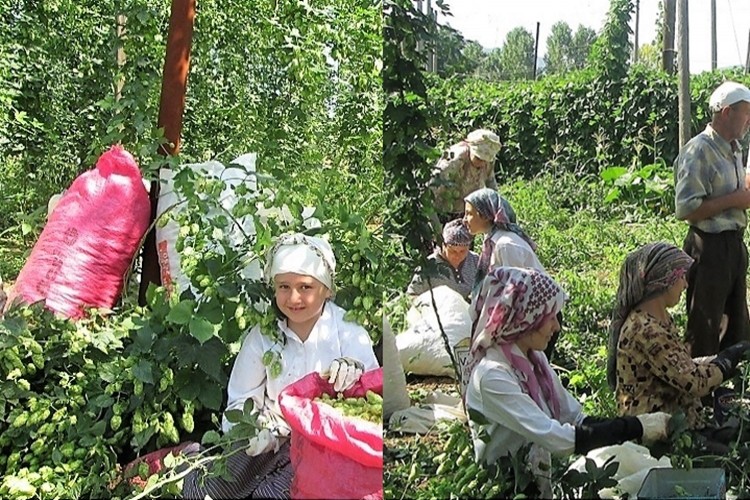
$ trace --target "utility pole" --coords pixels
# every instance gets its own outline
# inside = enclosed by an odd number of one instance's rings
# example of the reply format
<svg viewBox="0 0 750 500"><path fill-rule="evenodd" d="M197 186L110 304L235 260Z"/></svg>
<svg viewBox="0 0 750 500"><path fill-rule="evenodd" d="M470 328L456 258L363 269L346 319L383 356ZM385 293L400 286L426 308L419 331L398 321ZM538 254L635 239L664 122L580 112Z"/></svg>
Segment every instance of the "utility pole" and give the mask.
<svg viewBox="0 0 750 500"><path fill-rule="evenodd" d="M689 60L689 47L688 38L689 34L688 23L688 0L678 0L678 31L678 69L679 73L678 84L679 137L679 146L681 147L690 139L691 129L690 125L691 119L690 83Z"/></svg>
<svg viewBox="0 0 750 500"><path fill-rule="evenodd" d="M540 22L536 22L536 30L535 47L534 51L533 70L533 79L536 80L537 72L538 47L539 45Z"/></svg>
<svg viewBox="0 0 750 500"><path fill-rule="evenodd" d="M639 13L640 9L639 8L640 0L636 0L635 11L635 19L634 40L634 44L633 63L638 63L639 41Z"/></svg>
<svg viewBox="0 0 750 500"><path fill-rule="evenodd" d="M746 74L750 74L750 30L748 33L748 46L746 58L745 68L745 72Z"/></svg>
<svg viewBox="0 0 750 500"><path fill-rule="evenodd" d="M717 39L716 6L716 0L711 0L711 69L714 70L717 68Z"/></svg>
<svg viewBox="0 0 750 500"><path fill-rule="evenodd" d="M676 0L663 0L664 16L663 42L662 55L662 69L666 71L670 75L674 74L674 59L675 55L674 46L676 10Z"/></svg>

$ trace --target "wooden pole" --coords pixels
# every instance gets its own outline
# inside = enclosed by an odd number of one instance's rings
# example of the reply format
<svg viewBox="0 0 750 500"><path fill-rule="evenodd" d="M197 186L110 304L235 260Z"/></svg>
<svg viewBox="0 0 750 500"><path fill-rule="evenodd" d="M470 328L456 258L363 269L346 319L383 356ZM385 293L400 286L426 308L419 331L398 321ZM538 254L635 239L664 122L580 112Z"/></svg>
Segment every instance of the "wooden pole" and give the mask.
<svg viewBox="0 0 750 500"><path fill-rule="evenodd" d="M533 72L533 79L536 80L537 72L537 62L538 54L539 40L540 26L540 22L537 22L536 25L535 50L534 48Z"/></svg>
<svg viewBox="0 0 750 500"><path fill-rule="evenodd" d="M120 44L117 49L116 54L116 60L118 69L121 69L124 65L126 61L126 57L121 39L124 38L127 19L124 14L118 14L116 18L116 36L119 41L120 39ZM120 101L122 89L124 85L124 78L121 74L116 83L115 101Z"/></svg>
<svg viewBox="0 0 750 500"><path fill-rule="evenodd" d="M676 0L664 0L663 4L664 12L663 46L662 51L662 69L672 75L675 70L674 59L675 55L674 46L675 31L676 9Z"/></svg>
<svg viewBox="0 0 750 500"><path fill-rule="evenodd" d="M435 72L436 70L434 66L434 52L436 43L437 42L433 41L431 50L427 55L426 61L427 67L427 72ZM431 23L434 22L436 23L436 19L433 16L433 12L431 0L426 0L426 12L427 16Z"/></svg>
<svg viewBox="0 0 750 500"><path fill-rule="evenodd" d="M636 0L635 9L635 19L634 40L634 44L633 63L638 63L639 41L639 17L640 7L639 9L640 0Z"/></svg>
<svg viewBox="0 0 750 500"><path fill-rule="evenodd" d="M438 47L436 42L433 46L432 57L432 71L436 73L438 70ZM437 30L437 12L434 8L431 11L434 24Z"/></svg>
<svg viewBox="0 0 750 500"><path fill-rule="evenodd" d="M679 146L681 147L690 139L691 133L691 113L690 90L689 53L689 46L688 39L689 35L688 22L688 0L678 0L678 69L679 73L678 84L679 136Z"/></svg>
<svg viewBox="0 0 750 500"><path fill-rule="evenodd" d="M714 70L717 68L717 27L716 0L711 0L711 69Z"/></svg>
<svg viewBox="0 0 750 500"><path fill-rule="evenodd" d="M181 130L190 60L190 56L196 0L172 0L162 84L158 122L158 127L163 129L167 142L160 151L166 156L179 154ZM147 236L143 248L142 273L139 294L139 303L143 306L146 302L146 292L150 283L161 284L160 271L156 246L155 230L152 229ZM150 194L151 208L151 221L155 220L159 191L158 171L157 178L151 184Z"/></svg>
<svg viewBox="0 0 750 500"><path fill-rule="evenodd" d="M748 45L746 57L745 69L745 73L748 74L750 73L750 31L749 29L748 36Z"/></svg>

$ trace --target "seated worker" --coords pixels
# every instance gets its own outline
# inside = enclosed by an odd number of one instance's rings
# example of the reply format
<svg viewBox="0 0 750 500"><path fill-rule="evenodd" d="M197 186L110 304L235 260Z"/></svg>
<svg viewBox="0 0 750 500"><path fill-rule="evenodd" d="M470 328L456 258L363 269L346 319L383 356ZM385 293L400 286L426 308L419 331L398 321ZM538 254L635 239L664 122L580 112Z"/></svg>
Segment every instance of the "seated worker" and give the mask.
<svg viewBox="0 0 750 500"><path fill-rule="evenodd" d="M470 193L478 189L485 187L496 189L497 185L494 173L494 160L502 145L497 135L489 130L480 129L472 132L465 139L446 150L436 165L433 175L433 184L434 205L441 223L460 217L464 207L464 198Z"/></svg>
<svg viewBox="0 0 750 500"><path fill-rule="evenodd" d="M284 388L315 371L327 376L337 392L342 392L354 385L362 373L378 367L369 335L362 327L344 319L344 310L332 302L336 261L330 245L326 240L297 233L282 235L271 249L264 276L273 283L275 305L280 316L277 325L280 341L262 334L258 325L252 328L245 339L235 361L228 384L227 410L242 409L246 400L252 399L259 414L258 421L268 427L256 438L251 438L244 452L235 453L227 459L227 466L237 480L229 481L217 476L207 478L198 470L186 476L182 492L184 498L289 498L293 474L289 454L289 429L277 404L277 397ZM263 359L266 352L272 352L280 356L281 371L273 376L272 367L264 365ZM232 426L224 418L222 427L226 433Z"/></svg>
<svg viewBox="0 0 750 500"><path fill-rule="evenodd" d="M551 454L562 456L585 453L592 449L636 439L654 441L667 438L667 426L670 416L666 412L608 419L585 416L578 402L562 385L543 352L554 331L560 328L556 317L566 299L565 293L553 279L538 270L507 267L497 267L489 271L472 301L471 312L474 323L471 348L471 373L465 393L465 401L470 420L476 460L491 466L504 456L516 454L523 445L531 444L528 459L537 478L538 492L529 492L533 496L549 497L551 493L550 472Z"/></svg>
<svg viewBox="0 0 750 500"><path fill-rule="evenodd" d="M460 219L449 221L443 228L442 235L443 243L427 258L434 266L433 270L418 268L409 285L407 291L409 295L416 296L420 295L429 289L445 285L456 291L468 301L475 279L479 257L477 253L470 251L473 238L464 222ZM429 284L426 278L429 274Z"/></svg>
<svg viewBox="0 0 750 500"><path fill-rule="evenodd" d="M686 275L694 260L680 249L668 243L650 243L628 254L621 268L618 290L609 333L609 352L607 372L608 383L615 392L620 415L631 415L656 411L675 413L681 410L685 412L689 427L697 429L705 428L710 422L701 416L701 398L709 394L726 380L745 352L750 346L749 342L740 342L713 356L695 359L691 358L689 346L684 342L668 310L677 304L686 285Z"/></svg>

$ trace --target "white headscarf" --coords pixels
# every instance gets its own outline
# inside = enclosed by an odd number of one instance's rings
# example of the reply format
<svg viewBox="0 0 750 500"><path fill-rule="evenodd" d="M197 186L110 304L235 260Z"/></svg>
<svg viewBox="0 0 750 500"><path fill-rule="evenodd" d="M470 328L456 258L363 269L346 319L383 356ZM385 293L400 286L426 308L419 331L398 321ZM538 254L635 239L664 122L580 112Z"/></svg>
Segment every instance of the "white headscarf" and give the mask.
<svg viewBox="0 0 750 500"><path fill-rule="evenodd" d="M472 154L482 160L492 162L502 146L498 136L491 131L484 129L479 129L469 133L465 141L468 145Z"/></svg>
<svg viewBox="0 0 750 500"><path fill-rule="evenodd" d="M265 271L266 278L269 282L278 274L289 272L313 277L325 285L331 292L335 291L334 281L336 262L331 246L325 239L306 235L299 233L289 233L279 237L274 245L269 251Z"/></svg>

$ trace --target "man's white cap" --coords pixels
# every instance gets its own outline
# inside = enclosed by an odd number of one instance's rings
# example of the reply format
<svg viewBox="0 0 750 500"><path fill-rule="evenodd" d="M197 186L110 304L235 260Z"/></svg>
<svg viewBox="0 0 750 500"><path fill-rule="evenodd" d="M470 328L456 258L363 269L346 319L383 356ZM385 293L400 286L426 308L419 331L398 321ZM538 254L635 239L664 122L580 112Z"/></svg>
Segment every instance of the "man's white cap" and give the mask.
<svg viewBox="0 0 750 500"><path fill-rule="evenodd" d="M732 81L728 81L721 84L712 94L709 100L709 107L712 113L718 112L725 107L727 107L741 101L745 101L750 102L750 89L743 85Z"/></svg>

